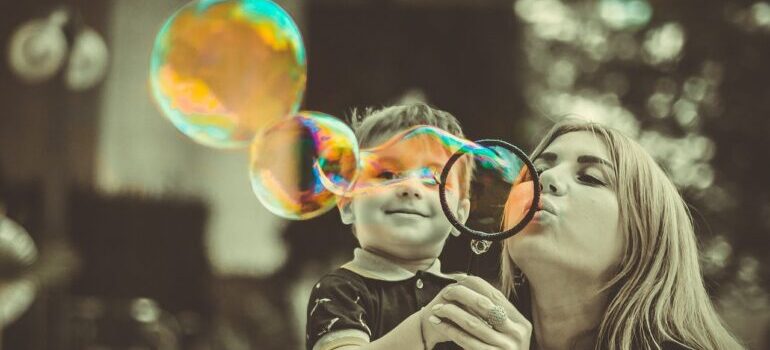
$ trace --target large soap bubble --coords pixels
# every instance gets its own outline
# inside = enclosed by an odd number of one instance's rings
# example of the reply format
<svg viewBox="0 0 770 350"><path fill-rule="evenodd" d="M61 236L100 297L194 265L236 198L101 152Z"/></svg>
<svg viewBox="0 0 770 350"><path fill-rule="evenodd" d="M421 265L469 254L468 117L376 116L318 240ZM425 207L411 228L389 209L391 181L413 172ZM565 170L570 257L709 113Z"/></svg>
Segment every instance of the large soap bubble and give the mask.
<svg viewBox="0 0 770 350"><path fill-rule="evenodd" d="M163 114L183 133L199 143L216 148L238 148L248 146L256 134L282 118L288 117L298 110L306 83L306 55L299 30L288 14L276 4L267 0L201 0L188 3L168 19L156 37L151 58L150 82L153 94Z"/></svg>
<svg viewBox="0 0 770 350"><path fill-rule="evenodd" d="M322 214L335 206L337 197L328 187L343 188L353 182L358 172L359 151L354 132L342 121L323 113L303 111L292 117L275 124L254 140L251 149L250 174L253 191L262 204L274 214L290 219L308 219Z"/></svg>

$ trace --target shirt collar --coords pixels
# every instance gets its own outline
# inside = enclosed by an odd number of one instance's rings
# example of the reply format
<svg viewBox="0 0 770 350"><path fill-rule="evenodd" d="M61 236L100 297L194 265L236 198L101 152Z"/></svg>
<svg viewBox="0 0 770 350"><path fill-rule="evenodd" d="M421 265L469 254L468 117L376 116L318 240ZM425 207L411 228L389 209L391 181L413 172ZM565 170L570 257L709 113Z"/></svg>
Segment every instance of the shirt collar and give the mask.
<svg viewBox="0 0 770 350"><path fill-rule="evenodd" d="M417 275L387 259L360 248L354 249L354 259L341 267L367 278L386 281L400 281L409 279ZM432 264L424 271L435 276L454 280L454 278L441 272L441 264L437 257Z"/></svg>

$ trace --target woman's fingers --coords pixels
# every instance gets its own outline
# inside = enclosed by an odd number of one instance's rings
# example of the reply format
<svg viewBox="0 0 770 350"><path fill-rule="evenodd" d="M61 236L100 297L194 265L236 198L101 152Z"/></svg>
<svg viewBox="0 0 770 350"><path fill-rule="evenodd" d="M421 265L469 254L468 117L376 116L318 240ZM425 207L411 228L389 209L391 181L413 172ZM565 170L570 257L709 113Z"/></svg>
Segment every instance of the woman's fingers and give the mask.
<svg viewBox="0 0 770 350"><path fill-rule="evenodd" d="M486 344L500 346L504 343L505 339L503 335L488 325L480 318L453 304L436 304L431 310L432 314L442 319L450 321L469 335ZM510 323L510 320L505 320Z"/></svg>
<svg viewBox="0 0 770 350"><path fill-rule="evenodd" d="M469 332L448 319L444 320L440 319L435 316L431 316L431 322L434 331L465 349L494 349L517 350L524 350L529 349L529 339L518 339L507 334L498 334L497 340L491 343L482 340L476 334ZM507 320L507 324L513 324L511 320ZM492 329L485 325L488 330L493 331ZM447 305L441 305L442 308Z"/></svg>
<svg viewBox="0 0 770 350"><path fill-rule="evenodd" d="M495 324L494 328L512 339L528 342L531 335L531 322L525 318L506 300L502 300L499 304L487 297L463 285L453 285L444 289L441 295L443 299L456 304L461 307L476 315L483 320L487 321L496 306L502 306L506 311L506 318L501 322Z"/></svg>
<svg viewBox="0 0 770 350"><path fill-rule="evenodd" d="M440 322L431 322L436 331L440 333L447 338L464 349L497 349L497 347L484 343L460 328L448 322L443 321L436 319Z"/></svg>
<svg viewBox="0 0 770 350"><path fill-rule="evenodd" d="M489 298L484 295L472 290L465 286L456 284L456 285L447 286L442 294L442 298L447 301L457 303L476 315L485 319L489 313L495 306L493 302Z"/></svg>
<svg viewBox="0 0 770 350"><path fill-rule="evenodd" d="M442 295L442 299L452 302L458 303L485 320L489 317L491 313L497 312L496 307L499 306L504 309L507 317L519 321L517 318L518 311L515 311L513 315L509 314L509 309L516 309L507 301L503 301L498 304L488 297L469 288L463 285L452 285L444 289Z"/></svg>
<svg viewBox="0 0 770 350"><path fill-rule="evenodd" d="M465 287L487 298L494 304L504 308L509 318L515 322L523 322L528 324L529 322L508 300L499 290L481 278L474 276L468 276L459 280L457 284Z"/></svg>
<svg viewBox="0 0 770 350"><path fill-rule="evenodd" d="M443 298L448 301L459 304L457 306L450 304L443 304L440 309L454 310L453 308L461 309L465 308L470 311L463 310L466 318L473 318L487 321L491 311L496 306L489 299L463 286L453 286L443 292ZM527 320L523 318L519 321L514 321L510 317L506 317L503 321L494 325L494 329L505 335L509 338L521 341L529 341L531 334L531 323ZM478 334L465 327L464 328L473 334ZM487 332L479 332L480 336ZM457 325L464 326L458 321ZM458 316L458 320L464 319ZM486 328L491 331L491 328Z"/></svg>
<svg viewBox="0 0 770 350"><path fill-rule="evenodd" d="M469 277L447 287L431 302L430 311L433 315L429 319L435 326L444 325L435 329L440 333L466 348L496 348L507 349L516 348L527 349L530 341L532 327L530 322L495 288L483 280L473 277ZM505 311L504 315L500 310L501 306ZM487 323L492 323L494 328L490 327ZM444 300L443 304L438 300Z"/></svg>

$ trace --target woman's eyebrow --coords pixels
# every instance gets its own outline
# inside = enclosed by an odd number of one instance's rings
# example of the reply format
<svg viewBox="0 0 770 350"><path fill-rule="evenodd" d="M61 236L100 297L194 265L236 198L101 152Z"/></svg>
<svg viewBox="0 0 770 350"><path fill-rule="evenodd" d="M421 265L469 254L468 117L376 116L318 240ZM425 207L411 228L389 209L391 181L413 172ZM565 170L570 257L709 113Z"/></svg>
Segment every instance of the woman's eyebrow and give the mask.
<svg viewBox="0 0 770 350"><path fill-rule="evenodd" d="M536 160L540 159L547 162L553 162L557 160L558 156L556 153L550 152L543 152L534 160Z"/></svg>
<svg viewBox="0 0 770 350"><path fill-rule="evenodd" d="M608 167L614 171L614 165L610 162L606 160L596 156L590 155L582 155L577 158L577 162L583 164L602 164ZM534 160L542 160L548 162L555 162L558 158L558 154L551 152L543 152Z"/></svg>
<svg viewBox="0 0 770 350"><path fill-rule="evenodd" d="M577 158L578 163L585 164L602 164L608 167L614 171L615 169L612 163L599 157L594 156L590 155L582 155Z"/></svg>

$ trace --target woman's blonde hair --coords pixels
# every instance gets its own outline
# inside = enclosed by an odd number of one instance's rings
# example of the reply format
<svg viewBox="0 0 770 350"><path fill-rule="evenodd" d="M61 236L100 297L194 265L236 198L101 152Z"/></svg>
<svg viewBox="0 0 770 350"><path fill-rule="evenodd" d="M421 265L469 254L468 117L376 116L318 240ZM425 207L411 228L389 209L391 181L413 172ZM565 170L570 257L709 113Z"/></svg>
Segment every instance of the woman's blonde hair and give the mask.
<svg viewBox="0 0 770 350"><path fill-rule="evenodd" d="M662 342L674 342L693 349L738 349L743 348L724 326L719 318L705 289L698 261L698 249L691 216L687 206L674 185L650 155L637 143L614 129L595 123L569 119L558 123L549 131L531 155L532 160L537 158L552 141L561 135L577 131L591 132L605 143L612 162L616 165L614 190L618 200L621 232L625 235L626 243L618 274L602 289L610 293L608 306L597 332L596 349L659 349ZM501 281L503 292L515 298L514 281L515 266L507 251L509 242L503 242ZM516 302L526 304L531 301L519 298Z"/></svg>

